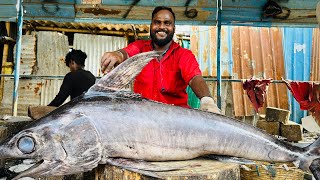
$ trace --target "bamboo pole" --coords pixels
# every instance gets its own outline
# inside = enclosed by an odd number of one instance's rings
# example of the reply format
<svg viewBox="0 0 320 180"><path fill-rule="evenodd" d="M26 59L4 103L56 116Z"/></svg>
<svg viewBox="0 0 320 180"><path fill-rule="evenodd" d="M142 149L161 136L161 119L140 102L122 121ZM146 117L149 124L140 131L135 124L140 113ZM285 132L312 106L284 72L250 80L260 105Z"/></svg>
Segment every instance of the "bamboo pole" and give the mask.
<svg viewBox="0 0 320 180"><path fill-rule="evenodd" d="M4 44L3 51L2 64L2 68L1 73L3 74L7 74L8 62L7 64L9 49L9 44ZM0 100L1 102L3 98L4 82L4 77L1 77L0 88ZM5 24L7 33L7 36L10 37L10 22L6 22Z"/></svg>

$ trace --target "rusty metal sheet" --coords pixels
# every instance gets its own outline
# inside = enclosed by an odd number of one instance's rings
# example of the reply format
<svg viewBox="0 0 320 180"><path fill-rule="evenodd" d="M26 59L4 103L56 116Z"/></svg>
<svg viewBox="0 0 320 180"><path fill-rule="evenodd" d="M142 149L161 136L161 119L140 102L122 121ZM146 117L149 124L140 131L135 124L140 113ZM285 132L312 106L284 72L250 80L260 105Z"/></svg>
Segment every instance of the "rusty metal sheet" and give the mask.
<svg viewBox="0 0 320 180"><path fill-rule="evenodd" d="M19 84L18 93L19 91L18 104L18 116L27 116L27 110L28 106L37 105L47 105L55 96L58 92L62 83L62 79L53 79L49 80L41 79L20 79ZM11 114L12 108L12 92L14 80L11 78L6 77L4 83L4 95L1 103L0 114L4 115L5 114ZM66 100L67 101L70 99Z"/></svg>
<svg viewBox="0 0 320 180"><path fill-rule="evenodd" d="M221 30L221 45L220 49L221 57L220 61L221 67L221 75L223 79L249 79L252 77L263 79L271 78L275 80L281 80L282 77L285 77L282 41L282 34L281 29L277 28L244 27L230 26L223 26ZM216 52L217 54L216 33L216 27L197 26L192 28L192 32L190 40L191 48L198 61L204 76L217 77ZM222 87L222 110L230 103L224 102L230 99L231 93L233 97L232 112L234 109L234 116L250 116L254 114L254 109L251 103L242 87L242 82L231 82L232 94L224 84ZM260 109L259 113L265 113L265 106L279 107L277 108L288 109L288 103L287 90L285 84L270 84L268 90L264 107ZM213 96L216 97L216 86L214 82L210 87Z"/></svg>
<svg viewBox="0 0 320 180"><path fill-rule="evenodd" d="M44 76L48 75L55 76L63 76L69 72L69 68L65 65L65 56L68 52L69 48L68 40L67 36L57 32L39 31L41 32L37 32L37 70L34 75L40 75Z"/></svg>
<svg viewBox="0 0 320 180"><path fill-rule="evenodd" d="M60 89L61 85L63 81L63 79L42 79L41 82L42 85L40 91L41 89L40 100L40 104L38 105L48 105L55 97L58 93ZM68 97L65 102L65 103L69 101L70 101L70 97ZM39 104L34 104L37 105Z"/></svg>
<svg viewBox="0 0 320 180"><path fill-rule="evenodd" d="M253 77L264 79L272 78L274 80L281 80L281 77L285 77L284 66L284 62L282 42L282 31L278 28L268 28L246 27L233 27L232 41L233 55L233 74L235 79L249 79ZM287 90L285 84L275 84L271 83L269 86L264 107L259 110L259 113L264 113L267 106L276 107L284 109L288 109L288 103ZM255 114L254 109L245 92L242 87L242 83L233 82L233 97L235 116L249 116Z"/></svg>
<svg viewBox="0 0 320 180"><path fill-rule="evenodd" d="M85 69L90 71L96 76L101 76L100 67L100 61L103 54L108 51L114 51L122 48L126 46L127 42L126 38L122 37L110 36L95 35L85 34L79 34L75 33L74 36L73 48L75 49L79 49L83 51L87 54L87 58L85 62Z"/></svg>
<svg viewBox="0 0 320 180"><path fill-rule="evenodd" d="M320 50L319 52L320 46L320 33L318 28L315 28L313 31L312 51L311 64L310 62L311 66L310 80L313 81L320 81Z"/></svg>
<svg viewBox="0 0 320 180"><path fill-rule="evenodd" d="M216 68L217 70L217 41L216 32L217 30L215 26L193 26L192 29L190 41L191 41L191 50L195 55L199 63L203 76L207 76L216 77L217 73ZM231 75L232 62L232 58L230 42L230 35L229 37L231 27L225 26L221 28L221 47L220 54L221 60L220 58L221 64L221 72L222 76L227 77Z"/></svg>
<svg viewBox="0 0 320 180"><path fill-rule="evenodd" d="M34 35L23 35L21 40L22 44L21 47L22 47L21 51L20 66L20 75L31 75L36 68L36 36ZM16 61L15 58L16 58L15 54L16 52L14 48L14 61Z"/></svg>

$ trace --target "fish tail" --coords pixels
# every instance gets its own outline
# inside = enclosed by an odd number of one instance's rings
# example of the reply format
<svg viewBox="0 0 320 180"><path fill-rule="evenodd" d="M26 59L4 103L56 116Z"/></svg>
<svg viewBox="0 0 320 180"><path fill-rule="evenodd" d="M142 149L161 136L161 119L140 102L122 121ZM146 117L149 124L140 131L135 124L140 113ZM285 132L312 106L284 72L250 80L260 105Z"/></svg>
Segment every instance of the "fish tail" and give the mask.
<svg viewBox="0 0 320 180"><path fill-rule="evenodd" d="M320 158L315 158L317 159L314 159L309 167L310 170L316 180L320 180Z"/></svg>
<svg viewBox="0 0 320 180"><path fill-rule="evenodd" d="M306 159L301 161L299 165L299 168L306 170L311 172L316 180L320 180L320 138L318 138L318 139L308 146L304 148L305 152Z"/></svg>

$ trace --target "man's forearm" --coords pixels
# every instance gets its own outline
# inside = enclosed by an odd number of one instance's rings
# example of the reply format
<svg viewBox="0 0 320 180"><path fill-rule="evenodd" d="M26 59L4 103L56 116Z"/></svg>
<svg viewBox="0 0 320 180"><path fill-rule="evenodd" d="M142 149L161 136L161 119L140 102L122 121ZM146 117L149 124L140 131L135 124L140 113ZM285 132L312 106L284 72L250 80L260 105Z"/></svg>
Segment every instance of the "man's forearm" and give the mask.
<svg viewBox="0 0 320 180"><path fill-rule="evenodd" d="M200 100L201 98L206 96L211 97L211 94L207 85L204 79L201 75L196 75L198 76L193 77L189 83L189 85L195 94Z"/></svg>
<svg viewBox="0 0 320 180"><path fill-rule="evenodd" d="M189 84L192 89L196 95L200 100L200 110L212 112L221 114L221 112L219 108L217 106L215 102L211 96L211 94L207 85L205 81L202 76L198 75L200 76L195 76L190 82Z"/></svg>

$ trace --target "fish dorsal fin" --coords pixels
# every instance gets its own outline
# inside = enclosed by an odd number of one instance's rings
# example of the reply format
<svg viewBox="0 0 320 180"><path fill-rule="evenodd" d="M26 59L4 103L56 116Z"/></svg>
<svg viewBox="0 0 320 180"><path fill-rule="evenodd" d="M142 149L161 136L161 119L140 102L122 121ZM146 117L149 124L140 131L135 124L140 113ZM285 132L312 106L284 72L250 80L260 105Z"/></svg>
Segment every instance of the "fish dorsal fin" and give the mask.
<svg viewBox="0 0 320 180"><path fill-rule="evenodd" d="M159 52L155 51L149 51L151 52L146 52L138 54L129 58L122 63L116 67L110 72L104 76L88 90L88 93L93 92L99 92L116 90L120 90L122 89L132 81L151 60L159 56L160 54Z"/></svg>

